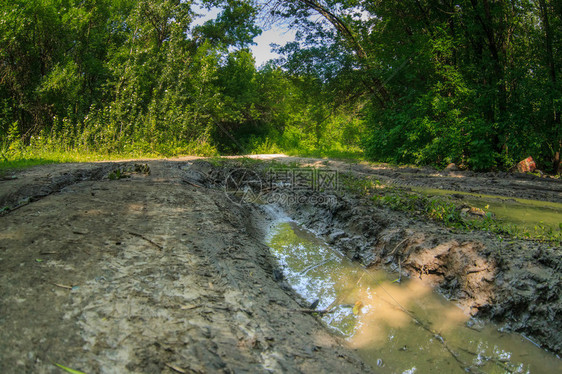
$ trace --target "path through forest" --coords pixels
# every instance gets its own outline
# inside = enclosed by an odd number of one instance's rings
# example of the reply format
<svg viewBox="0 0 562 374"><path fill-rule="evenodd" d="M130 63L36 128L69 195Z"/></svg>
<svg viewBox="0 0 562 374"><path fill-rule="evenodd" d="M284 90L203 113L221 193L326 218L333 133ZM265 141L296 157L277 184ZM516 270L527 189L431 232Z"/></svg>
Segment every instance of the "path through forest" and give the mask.
<svg viewBox="0 0 562 374"><path fill-rule="evenodd" d="M225 192L224 183L234 167L192 158L162 160L145 160L40 166L5 174L0 182L0 328L0 372L60 373L53 362L88 373L157 372L366 372L371 371L343 341L329 333L315 316L303 310L309 306L286 285L263 239L267 215L257 204L238 204ZM533 243L525 255L512 256L501 265L492 250L492 239L476 235L455 236L427 222L415 222L399 213L373 210L356 197L342 196L335 207L302 205L282 207L293 217L330 239L352 258L390 267L399 258L405 275L421 277L451 298L456 298L467 313L479 314L498 320L515 318L510 327L524 331L554 352L561 353L561 250ZM385 183L398 183L562 202L562 184L559 180L504 174L443 173L428 169L408 168L264 155L259 158L290 164L296 162L375 176ZM504 247L505 253L515 253L518 247ZM404 243L403 234L414 239Z"/></svg>

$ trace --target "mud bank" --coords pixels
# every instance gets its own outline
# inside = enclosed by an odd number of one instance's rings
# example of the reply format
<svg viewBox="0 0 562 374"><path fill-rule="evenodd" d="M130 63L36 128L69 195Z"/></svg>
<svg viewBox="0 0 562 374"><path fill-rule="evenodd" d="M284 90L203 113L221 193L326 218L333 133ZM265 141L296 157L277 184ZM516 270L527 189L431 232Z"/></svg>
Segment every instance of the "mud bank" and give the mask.
<svg viewBox="0 0 562 374"><path fill-rule="evenodd" d="M341 250L349 257L369 267L381 266L402 276L420 279L434 287L449 299L453 300L467 313L475 317L493 321L500 324L507 331L519 332L538 344L558 354L562 353L562 281L560 273L562 269L562 254L560 249L544 244L523 240L500 241L495 236L481 232L456 233L433 223L411 218L405 214L374 206L370 201L350 196L333 196L318 204L290 204L283 207L291 216ZM306 192L296 193L302 195L294 200L302 202L310 200Z"/></svg>
<svg viewBox="0 0 562 374"><path fill-rule="evenodd" d="M459 178L449 173L440 174L428 169L410 169L348 164L336 161L295 158L274 158L280 164L242 165L234 161L217 168L202 162L196 167L207 175L203 180L210 184L217 183L239 168L247 171L237 190L249 189L259 193L260 202L274 201L293 219L318 234L349 257L368 267L383 267L402 276L421 279L455 302L469 315L498 323L504 330L520 333L536 344L560 355L562 351L562 252L560 247L526 240L505 240L485 231L456 232L429 221L413 217L407 214L376 206L369 200L344 192L324 192L296 189L285 183L278 186L259 184L262 190L256 191L256 179L266 180L269 169L293 163L322 168L331 167L339 171L346 171L357 177L372 173L385 174L387 183L404 184L409 175L419 175L409 184L429 186L438 184L449 189L457 186ZM492 192L508 196L523 191L528 197L538 193L532 189L549 192L540 196L545 201L557 201L561 198L557 191L562 191L562 183L557 179L508 174L505 181L489 180L491 173L481 175L463 171L463 176L469 189L489 193L492 185ZM280 199L275 195L280 192L285 198Z"/></svg>
<svg viewBox="0 0 562 374"><path fill-rule="evenodd" d="M206 188L196 182L189 162L148 161L144 162L53 166L28 170L0 183L0 199L6 207L0 221L0 373L60 373L55 363L88 373L120 373L307 372L370 372L369 368L337 338L331 335L314 316L301 312L300 298L275 275L275 264L254 222L255 212L251 206L239 206L229 201L223 191Z"/></svg>

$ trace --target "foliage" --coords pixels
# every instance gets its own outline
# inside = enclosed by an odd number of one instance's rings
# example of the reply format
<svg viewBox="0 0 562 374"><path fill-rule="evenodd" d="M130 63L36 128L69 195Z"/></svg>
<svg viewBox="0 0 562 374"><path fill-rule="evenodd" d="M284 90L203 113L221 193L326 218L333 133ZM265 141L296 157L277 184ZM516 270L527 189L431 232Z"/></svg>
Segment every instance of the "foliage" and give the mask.
<svg viewBox="0 0 562 374"><path fill-rule="evenodd" d="M58 151L77 150L99 153L154 153L166 155L178 153L215 154L217 149L210 140L215 121L226 116L223 105L232 97L232 92L225 92L219 85L221 62L231 46L245 46L258 31L251 18L246 20L246 14L256 13L251 3L242 1L225 3L218 21L190 30L194 15L190 3L171 0L149 1L67 1L64 6L53 0L10 1L1 7L0 40L0 101L2 108L0 131L4 151L16 148L13 126L17 126L18 141L33 149L49 148ZM213 45L211 34L231 32L234 36Z"/></svg>
<svg viewBox="0 0 562 374"><path fill-rule="evenodd" d="M543 169L552 170L558 167L562 142L560 70L562 66L561 44L562 34L561 4L544 0L528 1L466 1L434 2L421 0L364 2L323 0L281 0L271 8L274 13L291 20L291 24L299 29L300 42L280 48L289 69L317 76L340 97L363 103L360 113L369 131L363 143L368 156L375 160L408 163L443 165L453 162L479 170L509 167L531 154Z"/></svg>
<svg viewBox="0 0 562 374"><path fill-rule="evenodd" d="M0 4L0 144L4 158L16 157L24 148L103 153L145 153L167 155L191 152L199 154L274 152L284 151L293 154L367 156L374 160L444 166L451 162L477 170L508 168L531 154L543 170L558 170L562 148L561 98L562 40L561 4L547 0L430 2L425 0L388 1L280 0L259 3L255 0L201 0L197 3L174 0L62 0L11 0ZM248 47L259 33L266 14L296 29L298 40L276 49L284 57L257 69ZM202 24L194 23L200 9L216 10L218 15Z"/></svg>

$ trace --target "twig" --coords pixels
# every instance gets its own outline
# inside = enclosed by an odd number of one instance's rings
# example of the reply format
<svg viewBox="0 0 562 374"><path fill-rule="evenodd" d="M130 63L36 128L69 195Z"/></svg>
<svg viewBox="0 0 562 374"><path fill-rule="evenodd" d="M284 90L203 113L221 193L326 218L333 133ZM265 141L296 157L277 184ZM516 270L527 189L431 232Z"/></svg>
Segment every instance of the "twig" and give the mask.
<svg viewBox="0 0 562 374"><path fill-rule="evenodd" d="M307 273L307 272L325 264L333 260L333 259L330 258L320 263L311 265L302 270L299 274L299 275L303 275Z"/></svg>
<svg viewBox="0 0 562 374"><path fill-rule="evenodd" d="M336 311L327 309L323 310L307 309L291 309L288 311L293 312L303 313L310 314L316 314L314 313L323 314L333 313Z"/></svg>
<svg viewBox="0 0 562 374"><path fill-rule="evenodd" d="M71 286L55 283L52 284L58 287L70 290L72 290L73 287Z"/></svg>
<svg viewBox="0 0 562 374"><path fill-rule="evenodd" d="M363 273L356 283L356 287L360 286L359 285L359 284L363 278L365 274L366 274L368 273L364 272Z"/></svg>
<svg viewBox="0 0 562 374"><path fill-rule="evenodd" d="M521 336L530 342L537 347L541 349L543 348L537 343L525 335L523 334L521 334Z"/></svg>
<svg viewBox="0 0 562 374"><path fill-rule="evenodd" d="M509 368L507 364L494 357L486 356L477 353L461 347L458 348L468 354L475 356L479 356L485 360L486 361L492 362L502 369L508 372L509 373L513 373L513 371Z"/></svg>
<svg viewBox="0 0 562 374"><path fill-rule="evenodd" d="M147 238L141 234L140 234L133 232L129 232L131 235L139 237L143 239L159 249L159 250L163 250L164 249L163 246L160 245L151 240L152 239Z"/></svg>
<svg viewBox="0 0 562 374"><path fill-rule="evenodd" d="M483 331L481 330L479 330L479 329L472 326L469 326L465 324L464 327L473 331L480 333Z"/></svg>
<svg viewBox="0 0 562 374"><path fill-rule="evenodd" d="M171 364L165 363L166 366L179 373L185 374L186 372L186 371L176 366Z"/></svg>
<svg viewBox="0 0 562 374"><path fill-rule="evenodd" d="M197 184L190 181L186 179L182 179L183 182L198 188L203 188L203 186Z"/></svg>
<svg viewBox="0 0 562 374"><path fill-rule="evenodd" d="M476 273L488 270L488 268L486 267L482 268L480 268L469 270L467 271L467 275L468 274Z"/></svg>
<svg viewBox="0 0 562 374"><path fill-rule="evenodd" d="M3 211L1 212L4 214L10 213L25 206L26 206L32 202L36 201L36 198L34 197L28 197L18 202L17 205L10 207L5 207Z"/></svg>
<svg viewBox="0 0 562 374"><path fill-rule="evenodd" d="M406 238L404 239L396 245L394 249L388 254L391 255L402 245L402 244L408 240L408 238Z"/></svg>

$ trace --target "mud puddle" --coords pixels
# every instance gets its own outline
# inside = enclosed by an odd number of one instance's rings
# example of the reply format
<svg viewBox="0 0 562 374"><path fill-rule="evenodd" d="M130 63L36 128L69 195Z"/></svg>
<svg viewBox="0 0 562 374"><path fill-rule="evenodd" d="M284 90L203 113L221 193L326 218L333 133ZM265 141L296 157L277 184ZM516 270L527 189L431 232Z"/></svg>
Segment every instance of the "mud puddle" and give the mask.
<svg viewBox="0 0 562 374"><path fill-rule="evenodd" d="M493 213L496 218L506 223L514 225L521 229L533 230L540 229L550 230L557 232L562 230L562 203L533 200L520 198L507 198L495 195L490 195L429 188L413 187L413 190L427 195L450 196L487 212Z"/></svg>
<svg viewBox="0 0 562 374"><path fill-rule="evenodd" d="M430 287L416 279L405 279L381 270L366 270L323 242L311 232L300 227L294 222L287 219L280 219L272 224L266 242L280 263L285 277L290 285L318 311L322 319L330 329L346 338L350 345L356 349L364 361L381 373L447 372L526 373L550 373L562 371L562 362L555 356L537 347L529 340L521 335L499 332L496 326L471 319L455 305L433 291Z"/></svg>

